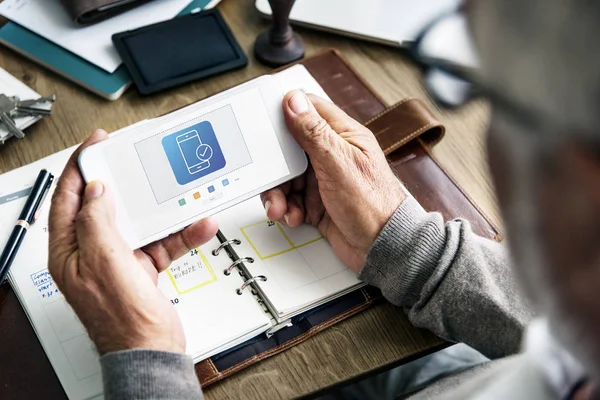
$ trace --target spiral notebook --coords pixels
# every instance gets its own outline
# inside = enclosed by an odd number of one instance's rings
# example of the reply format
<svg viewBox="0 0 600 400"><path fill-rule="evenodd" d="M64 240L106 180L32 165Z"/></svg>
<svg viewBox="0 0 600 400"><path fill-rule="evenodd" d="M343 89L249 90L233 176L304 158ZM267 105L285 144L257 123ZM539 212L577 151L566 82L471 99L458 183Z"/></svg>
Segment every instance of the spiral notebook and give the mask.
<svg viewBox="0 0 600 400"><path fill-rule="evenodd" d="M213 240L174 263L159 279L159 287L175 306L181 316L187 340L187 352L199 361L238 345L264 332L268 337L278 330L292 324L291 318L340 296L363 285L357 278L335 255L331 247L314 227L307 225L292 229L267 219L259 198L255 198L216 215L220 225L220 232Z"/></svg>
<svg viewBox="0 0 600 400"><path fill-rule="evenodd" d="M221 229L215 238L176 261L159 276L158 286L178 312L183 323L187 341L187 351L197 362L234 347L263 333L268 337L278 330L289 325L293 316L337 297L362 285L353 273L340 262L325 239L311 226L289 229L276 222L268 221L260 200L256 197L216 215ZM47 221L49 207L45 207L42 214L31 228L9 274L10 283L26 313L68 397L72 399L94 398L102 394L102 380L97 352L78 319L54 283L47 269L48 245ZM4 243L40 169L45 168L59 176L74 148L71 148L0 176L0 242ZM327 97L320 87L303 66L296 66L277 75L284 91L299 88Z"/></svg>

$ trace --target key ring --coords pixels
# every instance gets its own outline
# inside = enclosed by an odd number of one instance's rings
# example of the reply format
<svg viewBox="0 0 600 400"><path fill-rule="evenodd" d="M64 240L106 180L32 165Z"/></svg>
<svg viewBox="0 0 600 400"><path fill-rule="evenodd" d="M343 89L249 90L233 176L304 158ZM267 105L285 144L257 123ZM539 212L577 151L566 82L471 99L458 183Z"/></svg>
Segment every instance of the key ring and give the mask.
<svg viewBox="0 0 600 400"><path fill-rule="evenodd" d="M239 259L234 262L227 268L223 271L224 273L224 275L228 276L231 274L231 270L241 264L245 262L252 263L254 263L254 259L251 257L246 257Z"/></svg>
<svg viewBox="0 0 600 400"><path fill-rule="evenodd" d="M255 277L253 277L245 281L241 287L236 290L236 292L238 295L242 295L243 290L249 285L254 282L259 281L263 281L261 282L267 281L267 278L263 275L259 275Z"/></svg>
<svg viewBox="0 0 600 400"><path fill-rule="evenodd" d="M242 242L238 239L232 239L224 242L216 249L213 250L212 253L213 256L218 256L218 255L226 246L234 244L236 245L240 245L241 243Z"/></svg>

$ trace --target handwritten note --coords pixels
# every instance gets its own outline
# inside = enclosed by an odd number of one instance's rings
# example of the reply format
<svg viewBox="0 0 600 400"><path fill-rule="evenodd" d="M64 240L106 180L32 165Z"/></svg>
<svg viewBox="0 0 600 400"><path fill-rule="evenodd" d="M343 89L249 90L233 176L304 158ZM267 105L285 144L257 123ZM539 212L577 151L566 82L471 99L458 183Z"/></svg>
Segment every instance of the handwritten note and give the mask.
<svg viewBox="0 0 600 400"><path fill-rule="evenodd" d="M55 284L48 270L44 269L37 272L30 275L33 284L37 290L39 296L44 303L49 303L59 299L64 298Z"/></svg>
<svg viewBox="0 0 600 400"><path fill-rule="evenodd" d="M201 251L194 249L188 255L173 263L167 272L178 294L183 294L202 287L217 280L214 272L207 259Z"/></svg>
<svg viewBox="0 0 600 400"><path fill-rule="evenodd" d="M43 269L30 275L30 279L38 294L55 335L59 342L75 376L80 380L85 379L100 373L100 366L96 349L86 333L84 328L72 309L68 304L56 285L47 269Z"/></svg>

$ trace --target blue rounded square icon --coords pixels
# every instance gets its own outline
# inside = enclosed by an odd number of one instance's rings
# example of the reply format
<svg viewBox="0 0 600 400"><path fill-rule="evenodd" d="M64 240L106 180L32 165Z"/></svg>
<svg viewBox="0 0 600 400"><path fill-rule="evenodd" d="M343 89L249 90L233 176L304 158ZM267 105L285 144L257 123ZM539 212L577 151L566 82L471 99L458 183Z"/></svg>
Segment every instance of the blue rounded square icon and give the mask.
<svg viewBox="0 0 600 400"><path fill-rule="evenodd" d="M162 139L162 145L170 164L172 170L178 183L184 185L221 169L225 167L226 162L211 123L206 120L184 130L176 132L167 136Z"/></svg>

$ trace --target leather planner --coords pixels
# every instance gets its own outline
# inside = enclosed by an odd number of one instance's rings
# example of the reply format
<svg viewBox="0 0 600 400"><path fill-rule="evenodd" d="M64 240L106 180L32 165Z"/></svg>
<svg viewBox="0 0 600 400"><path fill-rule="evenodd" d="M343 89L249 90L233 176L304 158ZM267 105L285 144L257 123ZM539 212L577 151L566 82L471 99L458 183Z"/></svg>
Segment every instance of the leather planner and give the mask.
<svg viewBox="0 0 600 400"><path fill-rule="evenodd" d="M332 50L301 61L332 100L352 117L365 125L373 132L397 175L411 193L427 211L439 211L447 221L459 217L470 221L474 231L481 236L496 240L502 240L501 233L480 208L432 156L430 149L444 137L444 127L419 99L407 98L388 108L356 72L345 61L337 51ZM269 333L265 333L196 364L196 373L203 388L216 383L266 358L276 355L317 334L321 331L382 301L381 293L376 288L365 286L291 318L291 325ZM5 282L0 288L0 350L2 361L0 365L0 398L66 398L64 392L23 310L9 284ZM224 244L227 255L234 261L239 258L234 249ZM229 239L221 234L218 238L223 244Z"/></svg>

